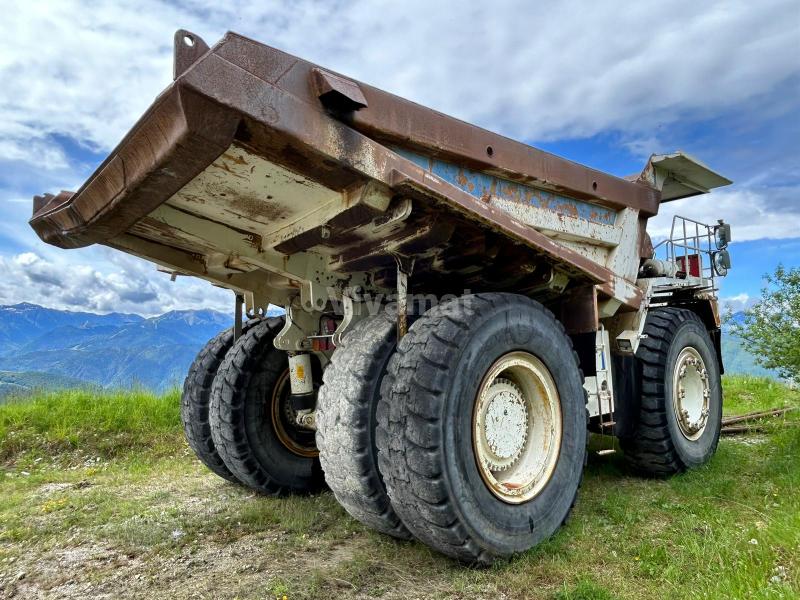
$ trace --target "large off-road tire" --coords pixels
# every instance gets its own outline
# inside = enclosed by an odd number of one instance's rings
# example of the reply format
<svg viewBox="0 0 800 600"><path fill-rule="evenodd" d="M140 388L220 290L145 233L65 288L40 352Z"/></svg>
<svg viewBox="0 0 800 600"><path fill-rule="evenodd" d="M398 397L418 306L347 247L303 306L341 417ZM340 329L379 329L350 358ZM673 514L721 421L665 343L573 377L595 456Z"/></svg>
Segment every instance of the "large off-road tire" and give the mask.
<svg viewBox="0 0 800 600"><path fill-rule="evenodd" d="M401 539L412 537L393 509L377 464L377 448L375 442L376 414L381 384L390 358L396 347L396 325L391 316L383 313L368 317L357 323L345 336L333 354L331 362L325 371L318 398L316 414L317 430L316 438L326 482L339 502L351 516L373 529Z"/></svg>
<svg viewBox="0 0 800 600"><path fill-rule="evenodd" d="M378 409L378 434L379 464L395 511L415 537L447 555L470 563L489 564L496 558L526 550L553 534L565 521L577 497L586 455L587 431L586 397L577 356L561 324L540 304L523 296L501 293L468 295L431 309L411 326L391 358Z"/></svg>
<svg viewBox="0 0 800 600"><path fill-rule="evenodd" d="M707 462L715 452L720 435L722 412L722 395L719 364L712 341L701 319L691 310L667 307L654 309L649 312L643 332L646 337L641 341L636 355L641 364L641 405L638 424L633 436L619 440L629 465L642 474L664 476L680 472Z"/></svg>
<svg viewBox="0 0 800 600"><path fill-rule="evenodd" d="M221 459L213 442L209 420L209 407L212 383L219 367L227 353L234 344L234 332L232 328L220 333L209 341L196 357L190 368L184 383L181 401L181 419L187 443L197 456L212 472L233 483L239 483ZM258 322L258 319L252 319L245 322L242 327L243 333Z"/></svg>
<svg viewBox="0 0 800 600"><path fill-rule="evenodd" d="M288 372L288 355L274 347L273 340L283 325L283 318L270 318L261 321L240 338L228 353L220 366L212 386L210 419L213 441L225 465L238 480L261 493L272 495L313 492L321 488L324 482L312 431L303 429L294 424L294 413L291 406Z"/></svg>

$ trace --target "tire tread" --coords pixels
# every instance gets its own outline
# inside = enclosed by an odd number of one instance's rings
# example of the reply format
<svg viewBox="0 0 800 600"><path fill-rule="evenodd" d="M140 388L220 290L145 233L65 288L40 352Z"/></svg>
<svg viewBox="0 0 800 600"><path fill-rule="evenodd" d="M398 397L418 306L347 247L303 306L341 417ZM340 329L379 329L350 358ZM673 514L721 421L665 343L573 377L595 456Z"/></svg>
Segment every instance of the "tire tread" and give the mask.
<svg viewBox="0 0 800 600"><path fill-rule="evenodd" d="M672 307L654 308L648 315L643 332L647 337L642 340L636 355L639 360L643 362L641 386L642 391L639 421L635 434L631 437L619 439L627 462L632 469L640 474L661 476L674 474L686 471L687 467L679 456L669 431L666 412L668 408L665 396L665 384L667 355L679 326L686 321L695 320L705 329L705 327L697 314L690 310Z"/></svg>
<svg viewBox="0 0 800 600"><path fill-rule="evenodd" d="M225 357L234 344L234 333L232 328L221 332L209 341L199 353L191 365L183 385L181 401L181 419L187 443L201 462L217 475L233 483L240 483L238 479L231 473L220 456L213 441L209 417L209 409L211 393L214 378ZM259 322L260 318L253 318L243 323L242 334L246 333L250 328Z"/></svg>
<svg viewBox="0 0 800 600"><path fill-rule="evenodd" d="M210 419L212 436L219 454L226 466L238 480L260 493L278 496L293 493L306 493L317 490L321 483L289 485L276 481L258 461L247 436L245 424L245 406L249 387L254 373L260 368L267 369L275 375L286 366L277 360L280 354L268 352L273 339L283 326L283 317L263 319L244 334L227 354L214 379L211 396Z"/></svg>
<svg viewBox="0 0 800 600"><path fill-rule="evenodd" d="M376 433L370 430L370 413L374 408L375 394L379 392L380 379L384 376L387 357L394 349L396 327L389 315L382 313L359 321L342 339L325 371L317 405L317 444L326 481L340 504L351 516L374 530L401 539L412 539L410 533L392 507L372 449Z"/></svg>

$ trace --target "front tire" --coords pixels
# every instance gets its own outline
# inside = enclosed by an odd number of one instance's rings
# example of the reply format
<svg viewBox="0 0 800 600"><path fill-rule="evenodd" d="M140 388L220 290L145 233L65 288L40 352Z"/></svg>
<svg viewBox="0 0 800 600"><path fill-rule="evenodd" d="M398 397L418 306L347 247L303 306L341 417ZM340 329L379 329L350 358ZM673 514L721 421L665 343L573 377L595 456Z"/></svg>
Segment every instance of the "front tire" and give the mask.
<svg viewBox="0 0 800 600"><path fill-rule="evenodd" d="M273 341L283 325L283 318L263 319L240 338L226 356L215 377L211 393L210 419L213 441L225 465L239 481L259 492L270 495L283 495L291 493L307 493L319 490L324 484L313 432L295 426L291 404L287 354L274 348Z"/></svg>
<svg viewBox="0 0 800 600"><path fill-rule="evenodd" d="M722 412L722 395L719 362L710 337L703 323L696 313L686 309L667 307L650 310L643 332L646 336L640 343L636 356L641 363L641 383L642 395L638 426L633 436L621 439L620 443L627 460L634 470L645 475L667 476L704 464L715 452L720 437Z"/></svg>
<svg viewBox="0 0 800 600"><path fill-rule="evenodd" d="M493 293L466 296L431 309L411 326L391 360L378 411L379 465L395 510L414 536L446 555L471 563L488 564L498 557L524 551L552 535L566 519L576 499L586 455L587 427L586 398L576 355L560 323L540 303L514 294ZM529 453L533 458L526 469L513 471ZM554 447L537 446L540 433Z"/></svg>

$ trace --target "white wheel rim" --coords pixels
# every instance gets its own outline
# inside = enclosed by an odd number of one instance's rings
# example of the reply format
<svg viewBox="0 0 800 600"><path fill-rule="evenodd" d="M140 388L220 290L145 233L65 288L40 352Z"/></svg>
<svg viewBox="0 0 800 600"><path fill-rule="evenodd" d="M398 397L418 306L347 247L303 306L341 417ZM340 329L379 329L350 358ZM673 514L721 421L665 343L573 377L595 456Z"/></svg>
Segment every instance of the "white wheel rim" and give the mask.
<svg viewBox="0 0 800 600"><path fill-rule="evenodd" d="M709 384L709 377L702 358L697 350L692 347L686 347L680 353L676 361L673 378L673 407L677 421L682 434L689 440L697 440L704 432L708 421L710 389Z"/></svg>
<svg viewBox="0 0 800 600"><path fill-rule="evenodd" d="M505 502L517 504L529 501L542 490L551 478L558 460L562 436L562 421L560 400L555 383L549 371L542 361L527 352L516 351L505 355L495 362L484 377L476 397L473 413L473 448L478 468L485 483L492 493Z"/></svg>

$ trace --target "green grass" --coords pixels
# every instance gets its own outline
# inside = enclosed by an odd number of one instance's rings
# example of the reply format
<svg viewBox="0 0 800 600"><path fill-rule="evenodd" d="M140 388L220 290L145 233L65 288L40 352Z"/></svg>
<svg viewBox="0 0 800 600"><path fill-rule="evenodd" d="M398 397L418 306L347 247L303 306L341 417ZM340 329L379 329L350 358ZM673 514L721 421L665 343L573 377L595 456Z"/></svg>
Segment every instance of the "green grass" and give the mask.
<svg viewBox="0 0 800 600"><path fill-rule="evenodd" d="M800 591L800 427L779 427L783 419L773 419L767 433L724 439L709 465L664 481L632 477L619 454L603 457L591 453L578 503L567 525L550 540L523 555L483 570L466 568L416 543L401 543L368 531L345 514L330 494L280 499L260 497L211 475L195 460L182 441L176 392L162 397L137 392L103 395L67 392L0 407L0 590L28 586L29 595L136 595L162 597L321 598L541 598L556 599L667 598L797 598ZM727 415L781 406L800 406L800 394L779 383L754 378L726 377L724 383ZM800 411L793 411L785 419L800 423Z"/></svg>
<svg viewBox="0 0 800 600"><path fill-rule="evenodd" d="M180 449L179 393L175 391L161 397L142 390L105 393L77 390L68 390L59 392L47 392L31 398L13 399L0 406L0 463L16 462L45 457L59 458L81 454L104 458L127 456L144 451L153 457Z"/></svg>
<svg viewBox="0 0 800 600"><path fill-rule="evenodd" d="M800 393L787 387L784 383L771 379L757 377L736 375L724 377L724 401L723 406L725 415L741 414L774 408L785 407L800 407Z"/></svg>

